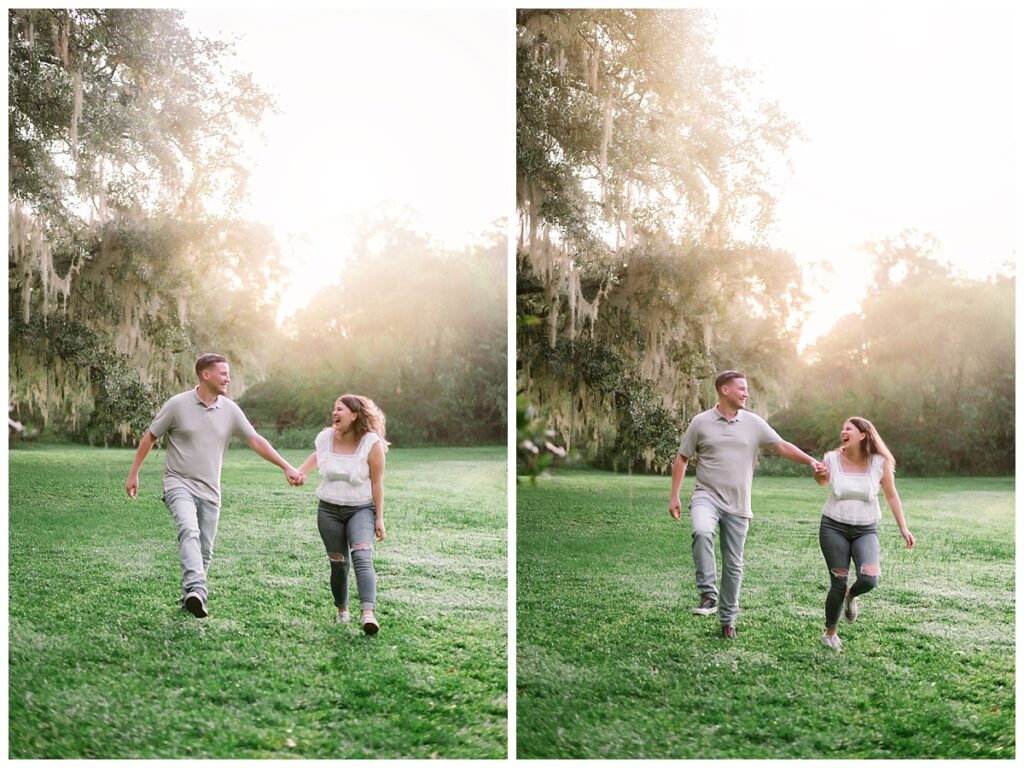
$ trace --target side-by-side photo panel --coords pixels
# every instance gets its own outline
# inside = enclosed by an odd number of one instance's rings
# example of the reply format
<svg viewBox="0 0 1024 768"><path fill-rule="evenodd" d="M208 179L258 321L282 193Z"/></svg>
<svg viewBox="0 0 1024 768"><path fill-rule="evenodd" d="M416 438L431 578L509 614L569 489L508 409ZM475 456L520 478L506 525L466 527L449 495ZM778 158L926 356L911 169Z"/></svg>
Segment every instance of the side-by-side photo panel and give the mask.
<svg viewBox="0 0 1024 768"><path fill-rule="evenodd" d="M13 759L508 759L508 403L508 239L512 40L508 10L205 10L27 9L9 11L9 135L8 754Z"/></svg>
<svg viewBox="0 0 1024 768"><path fill-rule="evenodd" d="M1011 16L1001 10L621 9L519 9L516 13L516 749L518 759L720 759L1015 758L1015 391L1014 150Z"/></svg>

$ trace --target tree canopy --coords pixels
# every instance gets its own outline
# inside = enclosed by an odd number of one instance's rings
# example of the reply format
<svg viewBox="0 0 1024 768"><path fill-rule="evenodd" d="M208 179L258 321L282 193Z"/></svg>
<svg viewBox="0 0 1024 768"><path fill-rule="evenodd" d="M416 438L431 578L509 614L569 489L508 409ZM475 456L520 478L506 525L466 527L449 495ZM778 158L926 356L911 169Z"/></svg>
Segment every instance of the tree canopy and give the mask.
<svg viewBox="0 0 1024 768"><path fill-rule="evenodd" d="M230 69L230 47L195 35L183 25L181 11L125 9L9 10L9 101L10 235L9 250L10 400L22 417L57 423L92 440L128 439L145 426L157 399L189 377L190 362L207 343L256 365L261 356L252 331L272 326L270 281L279 249L266 228L232 218L234 206L244 192L246 175L238 160L245 125L256 124L272 103L247 75Z"/></svg>
<svg viewBox="0 0 1024 768"><path fill-rule="evenodd" d="M280 329L276 324L280 249L269 227L236 217L247 184L242 145L273 104L246 72L236 70L231 47L188 30L180 10L35 10L9 11L10 154L11 182L9 261L10 395L16 418L93 442L131 442L149 423L162 398L193 383L192 363L203 352L224 353L232 363L232 393L261 427L276 430L282 445L307 446L315 429L326 424L334 398L349 390L377 399L389 417L389 436L403 444L501 442L506 431L506 238L502 224L461 253L439 246L394 214L367 218L343 270L327 277L319 293Z"/></svg>
<svg viewBox="0 0 1024 768"><path fill-rule="evenodd" d="M517 255L519 386L527 401L540 407L568 447L582 448L590 458L616 466L664 467L672 457L679 423L707 403L716 368L741 366L762 392L770 392L775 378L795 357L795 328L804 298L800 274L791 255L768 247L766 233L773 216L772 170L800 132L774 105L754 99L748 73L721 64L711 53L710 17L699 10L521 10L517 12L517 202L520 220Z"/></svg>

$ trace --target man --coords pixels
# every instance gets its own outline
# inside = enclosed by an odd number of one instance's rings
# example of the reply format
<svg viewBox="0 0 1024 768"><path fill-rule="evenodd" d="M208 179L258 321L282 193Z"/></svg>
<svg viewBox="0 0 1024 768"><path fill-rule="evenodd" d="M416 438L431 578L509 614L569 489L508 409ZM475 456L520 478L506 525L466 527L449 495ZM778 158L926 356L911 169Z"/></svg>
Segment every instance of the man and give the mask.
<svg viewBox="0 0 1024 768"><path fill-rule="evenodd" d="M743 569L743 550L751 515L751 487L755 461L761 445L769 446L786 459L812 466L816 475L828 476L825 466L782 438L761 417L743 409L749 393L745 376L737 371L725 371L717 377L715 385L719 400L715 407L696 415L685 430L673 467L669 512L677 520L681 517L680 489L690 459L697 456L696 481L690 505L692 529L692 553L696 570L696 582L701 595L699 604L692 613L706 616L718 611L724 638L734 639ZM721 591L717 589L714 541L717 527L721 531L722 577Z"/></svg>
<svg viewBox="0 0 1024 768"><path fill-rule="evenodd" d="M166 434L168 444L164 470L163 499L174 520L177 531L182 572L183 607L199 619L208 616L206 579L220 514L220 479L223 456L233 435L243 436L250 447L263 458L282 468L290 485L301 485L304 477L278 454L269 442L257 433L238 406L226 397L231 375L226 357L214 354L204 354L195 363L198 387L170 398L162 407L140 441L125 485L129 498L135 498L138 490L138 472L155 442Z"/></svg>

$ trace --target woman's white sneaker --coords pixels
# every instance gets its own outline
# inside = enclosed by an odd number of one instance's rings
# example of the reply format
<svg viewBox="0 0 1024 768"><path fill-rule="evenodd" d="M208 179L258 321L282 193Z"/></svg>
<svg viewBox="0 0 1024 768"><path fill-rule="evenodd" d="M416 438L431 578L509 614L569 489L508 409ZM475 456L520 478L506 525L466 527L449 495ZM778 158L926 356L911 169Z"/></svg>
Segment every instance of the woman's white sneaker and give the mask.
<svg viewBox="0 0 1024 768"><path fill-rule="evenodd" d="M338 610L336 618L336 623L341 624L350 622L350 612L347 610Z"/></svg>
<svg viewBox="0 0 1024 768"><path fill-rule="evenodd" d="M364 615L362 618L362 626L365 633L369 635L373 635L377 633L379 629L379 624L373 615Z"/></svg>
<svg viewBox="0 0 1024 768"><path fill-rule="evenodd" d="M826 633L821 636L821 644L839 651L842 649L842 643L838 635L830 635Z"/></svg>

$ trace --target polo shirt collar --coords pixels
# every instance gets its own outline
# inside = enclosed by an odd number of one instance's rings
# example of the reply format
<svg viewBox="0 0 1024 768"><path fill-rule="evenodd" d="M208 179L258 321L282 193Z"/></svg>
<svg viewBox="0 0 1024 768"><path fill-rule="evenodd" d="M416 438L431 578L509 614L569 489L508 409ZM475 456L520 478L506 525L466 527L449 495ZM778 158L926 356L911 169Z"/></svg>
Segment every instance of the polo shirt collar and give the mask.
<svg viewBox="0 0 1024 768"><path fill-rule="evenodd" d="M192 390L193 398L193 402L207 408L221 408L221 397L219 394L212 405L207 405L200 397L198 393L198 386Z"/></svg>
<svg viewBox="0 0 1024 768"><path fill-rule="evenodd" d="M738 410L735 416L731 419L727 419L721 412L718 407L717 402L713 410L714 410L717 418L724 421L728 422L737 421L741 420L742 415L744 411L743 409Z"/></svg>

